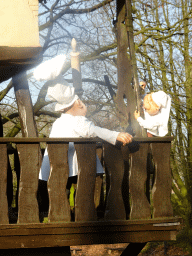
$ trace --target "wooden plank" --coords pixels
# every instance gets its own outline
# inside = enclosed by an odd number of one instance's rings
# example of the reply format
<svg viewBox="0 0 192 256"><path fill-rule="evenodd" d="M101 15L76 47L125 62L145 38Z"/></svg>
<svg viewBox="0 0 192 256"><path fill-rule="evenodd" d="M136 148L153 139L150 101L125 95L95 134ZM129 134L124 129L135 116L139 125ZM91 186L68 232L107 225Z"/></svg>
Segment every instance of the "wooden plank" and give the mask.
<svg viewBox="0 0 192 256"><path fill-rule="evenodd" d="M18 64L22 61L28 61L28 60L38 56L39 57L40 57L39 55L42 49L43 48L39 46L33 47L14 47L4 46L0 46L0 59L2 63L2 64L6 65L6 62L2 62L5 61L9 61L8 63L12 62L10 63Z"/></svg>
<svg viewBox="0 0 192 256"><path fill-rule="evenodd" d="M0 249L23 248L28 248L51 247L66 246L83 245L102 244L125 243L141 243L155 241L163 241L176 240L176 231L153 231L131 232L117 232L110 232L112 233L105 232L101 233L79 234L46 235L41 235L29 236L31 235L23 236L10 236L5 238L0 236Z"/></svg>
<svg viewBox="0 0 192 256"><path fill-rule="evenodd" d="M22 224L14 224L0 225L0 237L3 236L3 237L13 235L11 236L18 235L24 235L31 234L29 235L46 234L66 234L87 233L102 232L123 231L140 231L151 230L155 231L162 230L178 230L182 221L181 217L174 217L170 218L160 218L144 220L122 220L108 221L78 222L64 222L44 223Z"/></svg>
<svg viewBox="0 0 192 256"><path fill-rule="evenodd" d="M70 208L67 196L66 189L67 182L69 174L68 157L68 144L48 144L48 151L51 169L50 172L50 176L48 181L49 203L49 213L48 218L49 222L56 221L70 221L71 219L70 212Z"/></svg>
<svg viewBox="0 0 192 256"><path fill-rule="evenodd" d="M16 172L17 184L16 199L15 197L16 205L16 210L18 213L18 199L19 191L20 175L20 164L18 152L16 149L14 152L14 171Z"/></svg>
<svg viewBox="0 0 192 256"><path fill-rule="evenodd" d="M0 161L0 177L1 175L0 182L0 224L7 224L9 223L8 214L8 210L7 193L7 169L8 165L7 158L7 146L6 144L2 144L0 147L0 156L1 154Z"/></svg>
<svg viewBox="0 0 192 256"><path fill-rule="evenodd" d="M109 192L107 196L107 200L105 214L105 219L108 220L126 219L126 215L125 208L122 195L122 185L124 173L124 163L122 154L121 150L118 149L112 145L105 142L104 147L104 161L106 166L106 170L109 174L110 180L110 185Z"/></svg>
<svg viewBox="0 0 192 256"><path fill-rule="evenodd" d="M173 215L173 211L171 201L172 180L170 166L170 155L171 143L155 143L157 144L152 144L152 151L154 162L156 167L155 178L155 182L152 191L152 195L154 207L153 216L154 218L163 217L172 217Z"/></svg>
<svg viewBox="0 0 192 256"><path fill-rule="evenodd" d="M34 137L28 138L27 137L23 138L17 138L9 137L11 138L5 137L1 138L0 136L0 143L12 142L15 143L29 143L46 142L53 143L57 142L58 143L62 143L75 142L87 144L88 143L103 142L101 139L97 138L38 138ZM168 137L164 136L166 137L149 137L145 138L141 137L134 137L133 141L136 141L140 143L157 143L155 142L162 143L160 142L164 143L166 142L168 143L174 139L174 137Z"/></svg>
<svg viewBox="0 0 192 256"><path fill-rule="evenodd" d="M39 222L39 213L37 200L36 196L38 187L38 177L41 164L41 160L39 150L39 144L17 144L17 147L19 155L21 171L20 176L19 197L18 202L19 206L18 213L18 223L34 223Z"/></svg>
<svg viewBox="0 0 192 256"><path fill-rule="evenodd" d="M95 180L96 178L96 145L86 144L85 145L75 144L75 148L77 153L78 165L79 171L78 176L77 187L75 203L75 221L93 221L97 219L96 211L94 203Z"/></svg>
<svg viewBox="0 0 192 256"><path fill-rule="evenodd" d="M132 220L124 221L112 221L90 222L52 223L40 224L24 224L0 225L0 249L19 248L31 248L59 246L67 246L85 244L99 244L119 243L140 242L157 241L176 240L176 233L180 225L181 218L160 218L162 219L136 221Z"/></svg>
<svg viewBox="0 0 192 256"><path fill-rule="evenodd" d="M145 193L145 184L147 177L146 166L147 168L147 162L148 144L140 144L140 146L139 151L135 152L136 153L131 154L131 160L130 177L129 181L130 187L131 202L131 206L130 219L146 219L151 218L150 206L146 196Z"/></svg>

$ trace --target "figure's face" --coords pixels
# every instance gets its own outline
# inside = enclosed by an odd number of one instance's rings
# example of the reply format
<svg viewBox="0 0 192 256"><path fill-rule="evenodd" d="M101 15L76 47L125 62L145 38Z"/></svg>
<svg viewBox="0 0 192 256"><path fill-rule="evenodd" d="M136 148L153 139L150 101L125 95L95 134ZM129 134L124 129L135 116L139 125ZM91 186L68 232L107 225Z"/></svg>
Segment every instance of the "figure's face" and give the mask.
<svg viewBox="0 0 192 256"><path fill-rule="evenodd" d="M157 104L153 101L152 96L151 94L147 94L144 98L143 105L143 107L148 114L152 116L155 115L159 112L160 108Z"/></svg>
<svg viewBox="0 0 192 256"><path fill-rule="evenodd" d="M87 112L87 108L83 102L79 99L75 102L77 109L76 107L77 111L76 109L77 113L77 115L80 116L86 116Z"/></svg>

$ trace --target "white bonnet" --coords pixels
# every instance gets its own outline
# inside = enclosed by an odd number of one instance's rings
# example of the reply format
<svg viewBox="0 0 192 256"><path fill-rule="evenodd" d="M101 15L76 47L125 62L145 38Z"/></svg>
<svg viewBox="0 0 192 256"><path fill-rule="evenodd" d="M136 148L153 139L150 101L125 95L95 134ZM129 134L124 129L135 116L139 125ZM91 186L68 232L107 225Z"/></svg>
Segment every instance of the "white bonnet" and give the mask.
<svg viewBox="0 0 192 256"><path fill-rule="evenodd" d="M52 100L56 101L57 103L55 107L55 111L60 111L71 106L78 98L78 97L75 93L75 88L70 86L69 85L66 80L65 80L61 77L60 77L54 81L58 81L57 82L53 87L49 87L47 92L47 96Z"/></svg>
<svg viewBox="0 0 192 256"><path fill-rule="evenodd" d="M160 107L164 107L165 108L167 104L168 96L164 91L160 91L152 93L152 98L155 103Z"/></svg>

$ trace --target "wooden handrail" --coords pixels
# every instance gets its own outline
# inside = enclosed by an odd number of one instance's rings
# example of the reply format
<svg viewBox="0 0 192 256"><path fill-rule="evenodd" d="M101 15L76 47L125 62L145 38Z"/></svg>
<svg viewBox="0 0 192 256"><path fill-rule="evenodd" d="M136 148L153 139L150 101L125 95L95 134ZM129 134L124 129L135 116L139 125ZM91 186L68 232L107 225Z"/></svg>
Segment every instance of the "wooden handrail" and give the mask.
<svg viewBox="0 0 192 256"><path fill-rule="evenodd" d="M55 222L71 222L71 217L69 205L66 192L66 185L68 178L68 167L67 154L69 142L74 142L77 154L79 169L75 206L75 221L97 221L97 214L94 203L94 192L96 173L96 142L103 142L95 138L90 139L78 138L0 138L0 151L1 155L0 168L1 173L0 192L0 224L8 224L9 222L7 215L8 211L6 194L7 150L7 143L15 143L19 154L21 170L19 194L19 201L18 224L27 223L39 223L39 214L36 196L38 184L38 176L41 165L41 159L39 153L39 147L41 142L46 142L47 144L51 168L51 172L48 182L48 186L50 205L48 218L50 223ZM109 182L106 199L105 220L148 219L163 217L172 217L173 213L170 199L172 182L169 161L171 142L174 137L168 137L158 138L134 138L133 142L137 142L138 147L132 151L131 144L125 147L116 147L107 143L103 143L103 152L104 166ZM146 185L147 177L151 175L155 175L155 181L149 199L146 195ZM149 154L153 155L154 165L157 167L154 174L147 173L147 160Z"/></svg>
<svg viewBox="0 0 192 256"><path fill-rule="evenodd" d="M28 137L24 138L25 137L20 138L12 137L0 137L0 143L6 143L10 142L15 143L34 143L41 142L60 143L58 142L65 143L72 142L87 143L102 142L104 141L98 138L35 138L37 137L33 138ZM133 141L142 142L146 143L146 142L150 143L155 142L170 142L174 140L174 137L170 136L166 136L168 137L146 137L148 138L140 137L135 137L134 136Z"/></svg>

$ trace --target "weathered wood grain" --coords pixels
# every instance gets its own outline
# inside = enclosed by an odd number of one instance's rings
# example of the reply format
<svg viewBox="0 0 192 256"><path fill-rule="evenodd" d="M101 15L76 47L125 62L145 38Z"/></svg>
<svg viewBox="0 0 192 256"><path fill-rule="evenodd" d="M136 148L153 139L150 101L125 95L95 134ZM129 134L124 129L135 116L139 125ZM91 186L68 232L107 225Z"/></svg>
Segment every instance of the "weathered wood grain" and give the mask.
<svg viewBox="0 0 192 256"><path fill-rule="evenodd" d="M124 163L122 153L120 149L118 149L112 145L105 142L104 147L104 159L106 167L106 169L109 175L110 179L110 185L109 192L107 198L106 208L105 213L105 219L108 220L115 220L119 219L123 220L126 219L126 215L125 208L122 195L122 185L124 173Z"/></svg>
<svg viewBox="0 0 192 256"><path fill-rule="evenodd" d="M7 159L7 146L6 144L2 144L1 146L0 144L0 153L1 157L0 158L0 191L0 224L7 224L9 223L8 214L8 210L7 193L7 168L8 164Z"/></svg>
<svg viewBox="0 0 192 256"><path fill-rule="evenodd" d="M18 205L19 203L18 216L18 223L38 223L39 221L39 213L37 200L36 196L38 187L38 178L41 162L41 160L39 148L39 144L35 144L17 144L17 147L19 155L21 171L20 175L19 196Z"/></svg>
<svg viewBox="0 0 192 256"><path fill-rule="evenodd" d="M12 237L0 238L1 247L2 249L15 248L28 248L49 247L68 246L79 245L83 245L102 244L125 243L140 243L154 241L163 241L176 240L176 231L151 231L143 230L145 231L127 232L103 232L91 233L87 234L83 232L79 234L72 234L50 235L41 235L29 236L31 235L23 236L16 236Z"/></svg>
<svg viewBox="0 0 192 256"><path fill-rule="evenodd" d="M142 143L144 144L140 144L140 150L136 152L131 155L131 160L130 177L129 182L130 188L131 202L131 206L130 219L146 219L151 218L150 206L145 193L145 184L147 177L146 166L147 168L147 162L148 144Z"/></svg>
<svg viewBox="0 0 192 256"><path fill-rule="evenodd" d="M68 144L48 144L48 151L50 162L51 169L50 174L49 180L48 181L49 203L49 213L48 218L49 222L56 221L69 221L71 220L70 211L69 201L68 200L66 191L66 187L69 174L68 157Z"/></svg>
<svg viewBox="0 0 192 256"><path fill-rule="evenodd" d="M129 184L129 180L130 162L130 151L128 147L126 145L125 147L121 147L121 151L123 156L124 164L124 175L122 185L122 194L125 207L126 213L126 219L129 219L130 217L130 207Z"/></svg>
<svg viewBox="0 0 192 256"><path fill-rule="evenodd" d="M169 217L173 216L173 211L171 201L171 196L172 182L170 166L170 153L171 143L154 143L156 144L152 144L152 151L154 162L156 167L155 176L155 182L152 191L152 195L154 208L153 215L154 218L163 217Z"/></svg>
<svg viewBox="0 0 192 256"><path fill-rule="evenodd" d="M75 203L75 221L92 221L97 220L96 211L94 201L95 182L96 176L96 145L94 144L87 144L83 145L79 144L75 144L75 148L77 153L78 165L79 171L78 176L77 189Z"/></svg>
<svg viewBox="0 0 192 256"><path fill-rule="evenodd" d="M32 248L58 246L67 246L81 244L114 243L155 241L172 240L176 239L176 231L180 228L180 218L167 218L165 219L130 221L112 221L90 222L54 223L40 224L0 225L0 249L13 248Z"/></svg>

